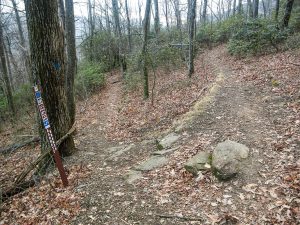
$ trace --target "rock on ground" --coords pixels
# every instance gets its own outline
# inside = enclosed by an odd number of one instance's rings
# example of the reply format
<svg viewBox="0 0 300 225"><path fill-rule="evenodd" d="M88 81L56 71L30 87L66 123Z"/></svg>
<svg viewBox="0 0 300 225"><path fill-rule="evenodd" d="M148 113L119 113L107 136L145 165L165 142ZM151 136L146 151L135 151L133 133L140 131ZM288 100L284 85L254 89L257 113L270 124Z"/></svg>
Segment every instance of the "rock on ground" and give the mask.
<svg viewBox="0 0 300 225"><path fill-rule="evenodd" d="M206 170L210 169L211 153L207 152L201 152L191 158L185 163L184 168L189 172L196 176L200 170Z"/></svg>
<svg viewBox="0 0 300 225"><path fill-rule="evenodd" d="M179 135L175 133L171 133L169 134L162 139L159 143L163 148L167 148L171 147L171 145L179 139L180 135Z"/></svg>
<svg viewBox="0 0 300 225"><path fill-rule="evenodd" d="M240 169L243 165L244 159L248 158L249 152L249 151L248 147L242 144L232 141L228 140L226 141L218 144L214 150L212 156L212 170L214 174L218 179L223 180L227 180L233 177L239 173Z"/></svg>

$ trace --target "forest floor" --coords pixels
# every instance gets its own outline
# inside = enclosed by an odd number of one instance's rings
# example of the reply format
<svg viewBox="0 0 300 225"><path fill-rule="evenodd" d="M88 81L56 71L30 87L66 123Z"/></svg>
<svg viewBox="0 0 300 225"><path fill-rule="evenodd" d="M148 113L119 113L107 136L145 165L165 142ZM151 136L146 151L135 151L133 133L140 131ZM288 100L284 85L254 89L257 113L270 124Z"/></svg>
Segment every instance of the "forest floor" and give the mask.
<svg viewBox="0 0 300 225"><path fill-rule="evenodd" d="M300 214L300 81L299 51L292 51L265 56L236 59L228 55L225 48L221 46L201 54L196 61L196 70L193 78L189 81L182 69L168 74L164 71L158 71L153 107L150 100L143 101L140 90L125 93L118 73L112 73L104 90L78 105L76 144L78 150L75 155L66 159L66 165L69 169L71 184L67 189L62 188L56 173L45 182L3 203L0 224L70 223L79 224L150 224L299 224ZM198 152L207 150L212 151L217 144L228 139L244 144L250 148L250 160L237 177L227 182L220 182L210 172L200 173L197 178L186 172L183 166L186 161ZM137 167L152 157L152 153L158 150L156 142L169 134L175 134L179 138L170 146L171 150L165 156L164 165L145 171L135 171ZM10 157L0 156L4 166L19 164L18 158L15 154L25 154L26 148L23 153L19 151ZM1 165L0 170L1 176L6 173ZM136 180L128 180L130 173Z"/></svg>

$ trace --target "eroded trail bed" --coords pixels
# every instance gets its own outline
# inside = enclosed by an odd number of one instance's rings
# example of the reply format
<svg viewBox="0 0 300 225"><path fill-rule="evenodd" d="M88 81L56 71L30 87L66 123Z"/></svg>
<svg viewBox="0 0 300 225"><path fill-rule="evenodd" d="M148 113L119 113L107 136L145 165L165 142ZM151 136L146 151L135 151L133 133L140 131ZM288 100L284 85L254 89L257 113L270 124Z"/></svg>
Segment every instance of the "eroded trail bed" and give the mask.
<svg viewBox="0 0 300 225"><path fill-rule="evenodd" d="M206 62L215 68L215 73L221 77L212 92L206 92L206 103L193 117L187 119L183 117L184 125L179 128L175 126L163 135L176 131L179 138L169 146L174 149L165 154L166 162L161 166L146 171L138 172L138 179L130 185L126 179L126 174L145 160L152 158L151 154L158 149L154 138L130 143L106 141L103 132L104 120L99 118L107 119L117 109L121 99L114 94L119 91L117 84L113 84L102 100L103 105L112 104L107 110L98 108L97 103L93 110L98 111L98 118L89 118L87 127L80 129L76 139L80 151L70 161L80 161L90 165L92 172L91 177L80 184L77 188L86 192L86 197L82 203L83 209L78 217L73 222L77 224L200 224L296 224L299 219L299 192L290 187L286 179L289 167L293 171L299 171L299 133L295 132L286 140L282 139L283 129L278 121L287 117L294 118L298 111L293 114L284 106L286 99L274 94L272 86L259 86L251 81L246 81L236 69L235 61L227 57L224 48L216 48L207 54ZM242 143L250 148L250 158L238 177L228 182L220 182L214 178L210 172L203 173L196 178L185 171L183 165L188 159L198 152L206 150L212 150L218 143L228 139ZM299 128L299 123L296 119L293 124ZM284 140L287 145L279 146Z"/></svg>

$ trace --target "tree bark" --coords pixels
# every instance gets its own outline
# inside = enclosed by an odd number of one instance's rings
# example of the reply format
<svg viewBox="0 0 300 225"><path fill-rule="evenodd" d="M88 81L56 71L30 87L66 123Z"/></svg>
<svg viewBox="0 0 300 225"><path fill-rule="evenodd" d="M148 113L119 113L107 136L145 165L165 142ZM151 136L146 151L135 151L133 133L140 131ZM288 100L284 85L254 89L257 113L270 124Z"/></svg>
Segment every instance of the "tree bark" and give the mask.
<svg viewBox="0 0 300 225"><path fill-rule="evenodd" d="M52 129L55 141L66 134L72 125L67 109L65 87L65 67L64 40L63 31L59 23L58 8L57 0L26 0L25 3L30 47L31 51L32 72L36 75L37 79L36 82L41 86L41 92L44 103ZM58 149L62 155L70 155L75 151L73 137L69 136L59 147ZM49 145L45 131L40 126L41 148L42 153L48 151L49 151Z"/></svg>
<svg viewBox="0 0 300 225"><path fill-rule="evenodd" d="M290 18L293 7L294 0L287 0L286 9L285 7L285 12L282 22L282 28L287 28L289 23Z"/></svg>
<svg viewBox="0 0 300 225"><path fill-rule="evenodd" d="M239 0L238 3L238 14L242 14L243 10L242 0Z"/></svg>
<svg viewBox="0 0 300 225"><path fill-rule="evenodd" d="M190 7L189 14L189 67L188 74L190 78L194 72L194 50L193 46L194 36L195 18L196 14L196 0L190 0L189 9Z"/></svg>
<svg viewBox="0 0 300 225"><path fill-rule="evenodd" d="M127 25L128 41L128 49L130 53L132 49L131 33L131 24L128 5L128 0L125 0L125 8L127 20Z"/></svg>
<svg viewBox="0 0 300 225"><path fill-rule="evenodd" d="M13 98L11 85L10 83L8 70L6 62L5 51L4 41L3 30L3 24L2 17L0 17L0 52L1 64L3 72L3 77L6 89L6 94L8 106L13 116L16 112L15 109ZM1 4L1 0L0 1L0 6Z"/></svg>
<svg viewBox="0 0 300 225"><path fill-rule="evenodd" d="M207 16L207 8L208 0L204 0L203 9L202 17L202 21L205 27L206 24Z"/></svg>
<svg viewBox="0 0 300 225"><path fill-rule="evenodd" d="M118 52L120 68L121 73L123 78L124 78L125 74L125 56L122 52L122 36L120 23L119 12L118 0L112 0L112 5L114 18L116 30L116 34L118 38Z"/></svg>
<svg viewBox="0 0 300 225"><path fill-rule="evenodd" d="M149 89L148 70L148 57L147 50L148 36L150 28L150 16L151 4L151 0L147 0L146 5L143 28L144 38L142 50L143 64L143 68L144 86L144 97L145 99L149 98Z"/></svg>
<svg viewBox="0 0 300 225"><path fill-rule="evenodd" d="M67 105L68 111L69 113L71 126L74 124L75 120L75 114L76 108L74 90L74 81L76 73L77 64L76 51L75 30L74 11L74 7L73 0L66 0L66 5L65 29L67 52L66 76L66 87Z"/></svg>
<svg viewBox="0 0 300 225"><path fill-rule="evenodd" d="M254 4L253 17L256 18L258 17L259 4L259 0L254 0Z"/></svg>
<svg viewBox="0 0 300 225"><path fill-rule="evenodd" d="M154 0L155 18L154 16L154 27L156 35L157 37L160 31L160 26L159 11L158 0Z"/></svg>
<svg viewBox="0 0 300 225"><path fill-rule="evenodd" d="M254 16L253 12L253 8L252 1L251 0L247 0L247 2L248 16L251 18L255 17Z"/></svg>
<svg viewBox="0 0 300 225"><path fill-rule="evenodd" d="M63 28L65 28L66 17L65 6L64 0L58 0L59 10L59 15L61 23Z"/></svg>
<svg viewBox="0 0 300 225"><path fill-rule="evenodd" d="M278 17L280 5L280 0L276 0L275 11L275 21L278 22Z"/></svg>
<svg viewBox="0 0 300 225"><path fill-rule="evenodd" d="M233 15L237 14L236 13L236 0L233 0Z"/></svg>

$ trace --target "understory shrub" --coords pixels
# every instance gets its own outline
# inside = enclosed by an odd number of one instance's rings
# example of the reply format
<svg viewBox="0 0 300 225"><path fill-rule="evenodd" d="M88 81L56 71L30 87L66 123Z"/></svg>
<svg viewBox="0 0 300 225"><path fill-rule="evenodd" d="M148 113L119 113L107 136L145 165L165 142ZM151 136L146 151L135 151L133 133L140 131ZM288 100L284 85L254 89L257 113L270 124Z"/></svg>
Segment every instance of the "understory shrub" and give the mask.
<svg viewBox="0 0 300 225"><path fill-rule="evenodd" d="M290 30L280 30L276 24L272 23L272 21L268 20L257 19L257 20L250 21L246 22L236 29L228 43L228 50L230 54L237 56L257 55L270 52L279 50L279 44L283 43L283 42L288 36Z"/></svg>
<svg viewBox="0 0 300 225"><path fill-rule="evenodd" d="M105 74L104 76L105 67L102 65L104 64L87 62L85 63L83 62L79 67L78 73L76 77L75 82L76 96L80 98L84 98L88 96L94 92L98 90L105 85Z"/></svg>

